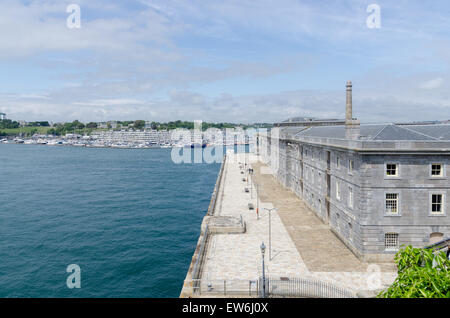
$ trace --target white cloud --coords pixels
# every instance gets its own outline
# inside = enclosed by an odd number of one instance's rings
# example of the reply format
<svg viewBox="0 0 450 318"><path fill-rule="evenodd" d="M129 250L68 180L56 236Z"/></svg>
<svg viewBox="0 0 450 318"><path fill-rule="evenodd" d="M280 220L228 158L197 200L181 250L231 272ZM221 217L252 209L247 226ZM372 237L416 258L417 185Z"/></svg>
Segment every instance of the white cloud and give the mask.
<svg viewBox="0 0 450 318"><path fill-rule="evenodd" d="M435 89L441 87L444 82L443 78L439 77L431 80L429 80L420 84L419 87L423 89L428 89L426 90Z"/></svg>
<svg viewBox="0 0 450 318"><path fill-rule="evenodd" d="M199 119L214 121L277 121L293 116L343 117L343 91L331 90L336 84L331 77L342 77L342 84L351 77L355 82L355 113L364 121L388 120L395 115L402 120L449 117L448 73L450 44L439 39L445 38L449 18L436 7L426 12L420 3L380 1L383 22L381 30L368 30L365 24L367 3L354 1L328 2L326 6L315 1L229 0L224 1L142 0L137 2L148 5L136 10L134 1L81 0L82 29L66 28L66 3L55 0L37 0L26 3L10 0L0 2L0 62L23 66L31 64L58 81L60 85L50 85L44 90L29 89L24 85L20 93L13 94L7 91L0 95L0 106L13 118L31 120L65 120L154 119L158 120ZM244 78L258 93L235 93L231 84L220 93L210 94L198 88L204 84L229 82ZM257 87L262 81L290 74L296 75L291 79L284 76L285 83L305 78L305 83L293 91L286 91L281 83L278 92L270 94ZM307 76L311 76L311 83L328 83L328 90L311 90ZM421 111L432 108L434 112ZM22 70L24 78L28 75Z"/></svg>

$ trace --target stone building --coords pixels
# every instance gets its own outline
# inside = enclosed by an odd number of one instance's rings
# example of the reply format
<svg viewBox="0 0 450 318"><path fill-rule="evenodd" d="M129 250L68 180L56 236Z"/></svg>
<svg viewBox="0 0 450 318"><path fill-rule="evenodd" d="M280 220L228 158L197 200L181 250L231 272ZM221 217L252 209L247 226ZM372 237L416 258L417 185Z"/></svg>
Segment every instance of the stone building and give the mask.
<svg viewBox="0 0 450 318"><path fill-rule="evenodd" d="M269 133L258 133L257 150L263 160L282 184L304 200L309 206L360 259L368 261L390 261L401 245L425 246L450 237L450 224L448 196L450 192L450 183L448 177L450 166L450 124L362 124L352 117L352 84L347 82L346 120L317 120L309 118L279 123Z"/></svg>

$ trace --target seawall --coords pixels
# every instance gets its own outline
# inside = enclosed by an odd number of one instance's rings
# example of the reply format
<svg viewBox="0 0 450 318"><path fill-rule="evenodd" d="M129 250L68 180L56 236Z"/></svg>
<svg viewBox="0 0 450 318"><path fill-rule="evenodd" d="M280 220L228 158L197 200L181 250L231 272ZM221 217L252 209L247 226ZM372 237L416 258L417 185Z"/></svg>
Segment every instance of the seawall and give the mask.
<svg viewBox="0 0 450 318"><path fill-rule="evenodd" d="M211 230L208 225L210 217L214 215L223 177L223 173L227 158L226 154L223 158L221 166L215 185L207 212L202 221L200 228L200 235L186 276L180 296L180 298L188 298L194 296L195 280L200 278L199 276L201 273L203 263L203 259L206 252L207 241Z"/></svg>

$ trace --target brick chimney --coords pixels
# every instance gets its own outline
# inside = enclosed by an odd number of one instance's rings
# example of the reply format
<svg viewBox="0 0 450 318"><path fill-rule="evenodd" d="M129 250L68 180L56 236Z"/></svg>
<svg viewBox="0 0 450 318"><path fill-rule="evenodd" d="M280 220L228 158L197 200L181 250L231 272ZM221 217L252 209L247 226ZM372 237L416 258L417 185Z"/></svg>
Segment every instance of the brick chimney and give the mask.
<svg viewBox="0 0 450 318"><path fill-rule="evenodd" d="M346 107L345 130L345 134L347 139L359 139L360 133L360 121L355 118L353 118L352 111L352 82L348 81L346 85Z"/></svg>

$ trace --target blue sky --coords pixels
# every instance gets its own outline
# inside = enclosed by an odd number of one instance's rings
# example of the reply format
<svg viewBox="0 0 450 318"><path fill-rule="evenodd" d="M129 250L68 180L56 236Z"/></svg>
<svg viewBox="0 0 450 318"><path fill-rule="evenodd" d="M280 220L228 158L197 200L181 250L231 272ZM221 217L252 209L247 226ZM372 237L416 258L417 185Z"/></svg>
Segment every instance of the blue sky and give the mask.
<svg viewBox="0 0 450 318"><path fill-rule="evenodd" d="M140 119L162 121L181 119L188 120L247 122L272 122L295 116L343 117L345 108L345 82L352 79L354 85L354 115L364 122L384 122L450 119L450 4L446 1L377 1L344 0L340 1L272 0L172 0L27 0L1 0L0 8L0 110L15 120L88 121L127 120ZM70 29L66 27L67 6L74 3L81 6L81 29ZM367 28L367 6L377 3L381 10L381 28L373 29Z"/></svg>

